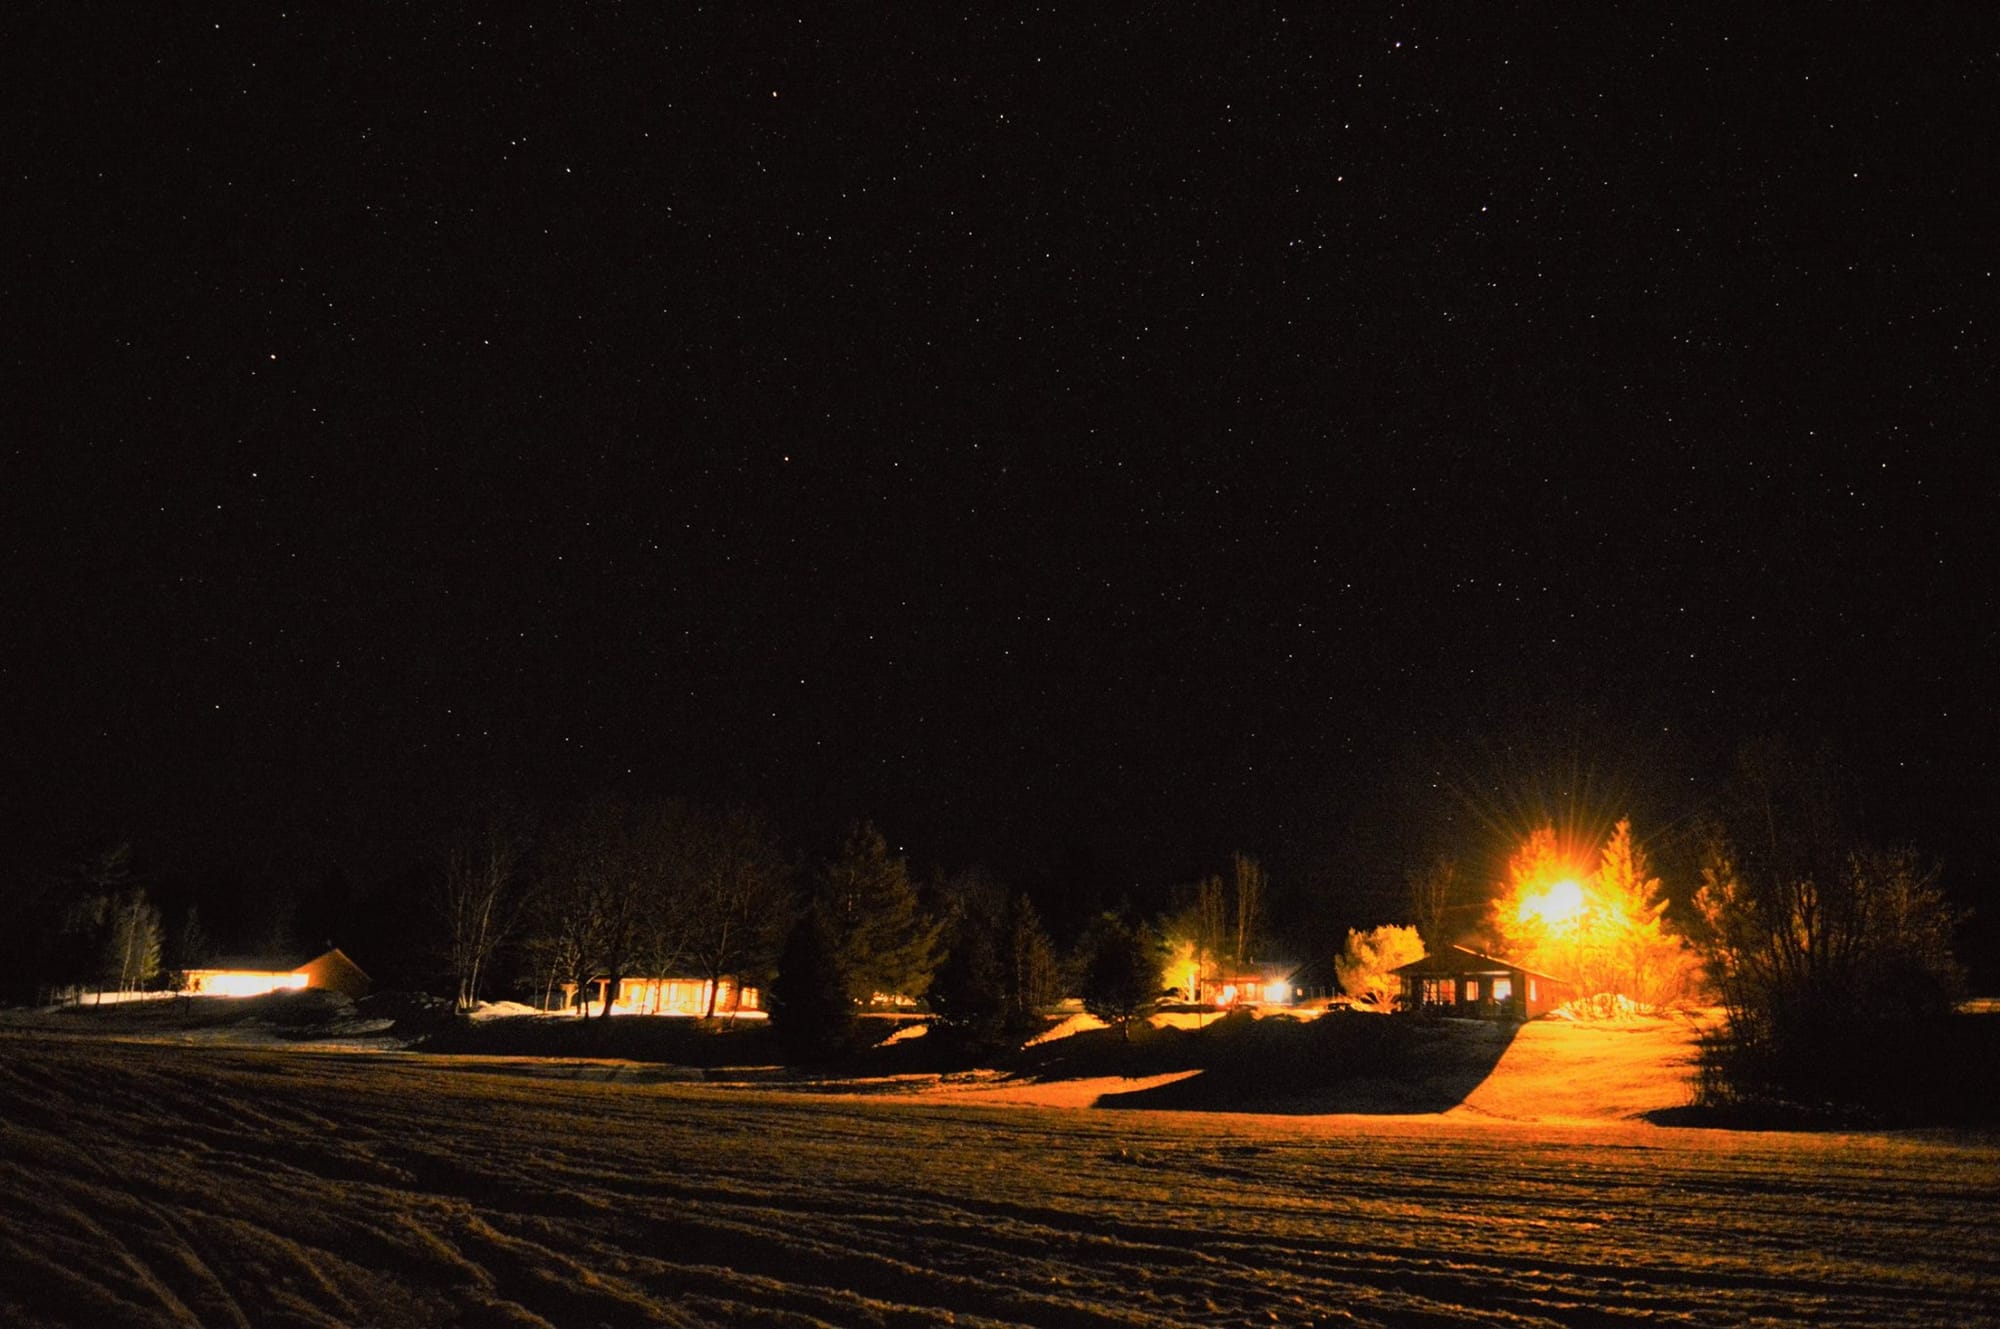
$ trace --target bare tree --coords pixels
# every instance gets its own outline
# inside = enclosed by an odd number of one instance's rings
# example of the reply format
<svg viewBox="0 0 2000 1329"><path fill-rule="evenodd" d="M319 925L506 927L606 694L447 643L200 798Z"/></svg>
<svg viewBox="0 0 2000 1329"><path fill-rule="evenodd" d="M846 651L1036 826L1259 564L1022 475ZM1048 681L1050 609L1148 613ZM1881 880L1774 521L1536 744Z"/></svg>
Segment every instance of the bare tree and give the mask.
<svg viewBox="0 0 2000 1329"><path fill-rule="evenodd" d="M589 953L595 957L598 973L605 981L599 1018L608 1018L622 984L642 957L660 963L666 937L658 928L659 916L655 908L662 858L672 842L662 839L657 817L618 801L601 804L586 822L587 838L576 861L588 920Z"/></svg>
<svg viewBox="0 0 2000 1329"><path fill-rule="evenodd" d="M1440 951L1453 940L1446 933L1446 919L1457 891L1458 869L1456 861L1440 854L1424 867L1411 871L1406 878L1410 914L1427 949L1432 952Z"/></svg>
<svg viewBox="0 0 2000 1329"><path fill-rule="evenodd" d="M608 1016L619 986L645 948L645 870L635 844L635 815L623 800L602 796L589 802L550 836L539 862L539 897L530 949L545 973L549 989L561 982L582 996L582 1005L588 1006L588 985L595 979L607 980L601 1014Z"/></svg>
<svg viewBox="0 0 2000 1329"><path fill-rule="evenodd" d="M754 814L734 811L698 814L689 825L693 836L685 915L685 951L707 983L706 1017L714 1017L722 980L734 979L739 999L746 972L768 969L790 928L790 867L769 828Z"/></svg>
<svg viewBox="0 0 2000 1329"><path fill-rule="evenodd" d="M456 1010L470 1013L477 1005L482 984L493 958L519 919L523 898L519 880L520 847L517 836L491 820L479 828L462 832L448 847L439 903L446 930L448 964L454 985Z"/></svg>
<svg viewBox="0 0 2000 1329"><path fill-rule="evenodd" d="M642 974L664 975L698 963L718 978L755 953L764 890L781 891L783 878L774 853L759 846L750 821L704 813L676 799L637 804L607 797L592 801L551 836L537 866L540 888L526 947L546 994L562 981L582 992L593 981L604 982L601 1015L609 1015L625 979Z"/></svg>
<svg viewBox="0 0 2000 1329"><path fill-rule="evenodd" d="M1247 964L1253 957L1263 919L1266 877L1258 861L1238 851L1233 857L1233 874L1235 903L1234 951L1238 964Z"/></svg>
<svg viewBox="0 0 2000 1329"><path fill-rule="evenodd" d="M1704 1047L1707 1097L1811 1094L1823 1100L1866 1101L1908 1091L1883 1066L1919 1073L1909 1059L1926 1048L1962 992L1963 972L1951 948L1960 915L1938 884L1937 870L1909 850L1853 850L1835 876L1823 878L1748 873L1738 866L1730 842L1717 837L1708 849L1695 905L1702 916L1697 940L1726 1012L1727 1032Z"/></svg>
<svg viewBox="0 0 2000 1329"><path fill-rule="evenodd" d="M701 903L699 890L709 859L709 818L677 798L635 809L628 824L624 853L633 901L639 909L632 958L636 968L656 977L682 971L693 961L692 946Z"/></svg>
<svg viewBox="0 0 2000 1329"><path fill-rule="evenodd" d="M1197 980L1213 977L1227 947L1231 933L1224 883L1219 875L1210 875L1199 882L1196 892L1197 933L1194 958L1199 971Z"/></svg>
<svg viewBox="0 0 2000 1329"><path fill-rule="evenodd" d="M528 924L522 950L529 975L540 986L542 1010L550 1009L558 986L581 994L590 976L589 925L580 887L552 853L540 863L528 897Z"/></svg>
<svg viewBox="0 0 2000 1329"><path fill-rule="evenodd" d="M145 988L160 972L163 935L159 910L147 900L143 889L132 886L109 903L102 969L103 984L120 992L133 992Z"/></svg>

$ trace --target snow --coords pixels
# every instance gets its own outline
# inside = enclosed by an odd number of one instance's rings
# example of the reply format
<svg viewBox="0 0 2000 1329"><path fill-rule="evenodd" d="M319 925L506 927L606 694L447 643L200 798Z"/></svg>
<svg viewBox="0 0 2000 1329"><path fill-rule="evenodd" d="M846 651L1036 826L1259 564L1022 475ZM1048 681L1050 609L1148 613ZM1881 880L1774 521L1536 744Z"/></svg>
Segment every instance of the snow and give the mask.
<svg viewBox="0 0 2000 1329"><path fill-rule="evenodd" d="M1686 1100L1687 1019L1437 1029L1442 1076L1456 1055L1476 1052L1491 1070L1445 1113L1398 1113L1386 1088L1340 1095L1310 1080L1339 1113L1076 1109L1195 1085L1214 1070L1010 1079L989 1071L806 1083L775 1067L714 1073L614 1059L463 1057L357 1050L338 1038L289 1047L81 1036L76 1021L18 1020L0 1031L0 1323L27 1325L347 1324L1192 1326L1339 1325L1993 1325L2000 1319L2000 1142L1978 1135L1707 1132L1649 1126L1631 1113Z"/></svg>
<svg viewBox="0 0 2000 1329"><path fill-rule="evenodd" d="M576 1018L572 1011L545 1011L530 1004L513 1001L490 1001L478 1003L469 1017L478 1021L526 1016L545 1016L551 1018Z"/></svg>

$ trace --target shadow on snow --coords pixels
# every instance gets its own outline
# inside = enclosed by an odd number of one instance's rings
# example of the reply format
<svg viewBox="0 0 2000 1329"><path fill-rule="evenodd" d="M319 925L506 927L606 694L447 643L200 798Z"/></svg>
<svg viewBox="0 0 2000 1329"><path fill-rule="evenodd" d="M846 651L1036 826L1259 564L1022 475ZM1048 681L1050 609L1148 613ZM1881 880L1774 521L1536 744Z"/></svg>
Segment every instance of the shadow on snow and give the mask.
<svg viewBox="0 0 2000 1329"><path fill-rule="evenodd" d="M1094 1105L1101 1108L1299 1114L1413 1114L1442 1112L1458 1105L1487 1078L1515 1036L1516 1026L1496 1023L1333 1013L1308 1022L1285 1016L1229 1015L1197 1030L1137 1028L1128 1043L1112 1030L1095 1031L1026 1050L1011 1068L1019 1075L1044 1082L1113 1076L1139 1081L1175 1076L1171 1081L1101 1094Z"/></svg>

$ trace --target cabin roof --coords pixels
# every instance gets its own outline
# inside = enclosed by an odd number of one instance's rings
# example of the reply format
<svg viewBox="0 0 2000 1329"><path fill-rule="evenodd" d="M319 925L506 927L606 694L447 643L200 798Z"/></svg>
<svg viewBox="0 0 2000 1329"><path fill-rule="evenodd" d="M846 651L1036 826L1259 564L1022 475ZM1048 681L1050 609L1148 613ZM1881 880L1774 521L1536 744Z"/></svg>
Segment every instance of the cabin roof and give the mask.
<svg viewBox="0 0 2000 1329"><path fill-rule="evenodd" d="M1428 954L1421 959L1395 968L1393 974L1419 977L1437 975L1500 975L1517 973L1560 984L1568 984L1570 980L1529 968L1520 964L1486 955L1458 945L1451 945L1441 952Z"/></svg>
<svg viewBox="0 0 2000 1329"><path fill-rule="evenodd" d="M334 957L363 977L368 977L365 971L337 946L325 951L305 956L237 955L217 956L207 963L189 968L192 973L233 972L288 975L299 972L309 966Z"/></svg>
<svg viewBox="0 0 2000 1329"><path fill-rule="evenodd" d="M323 952L300 962L298 967L302 968L332 959L336 959L362 977L371 981L370 976L350 957L338 947L332 947Z"/></svg>

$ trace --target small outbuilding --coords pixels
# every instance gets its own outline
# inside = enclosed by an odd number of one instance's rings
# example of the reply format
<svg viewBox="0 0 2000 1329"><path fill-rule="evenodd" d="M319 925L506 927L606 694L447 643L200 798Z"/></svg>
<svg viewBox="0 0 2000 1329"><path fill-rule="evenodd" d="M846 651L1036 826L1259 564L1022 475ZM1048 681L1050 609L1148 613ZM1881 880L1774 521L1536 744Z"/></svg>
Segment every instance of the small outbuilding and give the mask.
<svg viewBox="0 0 2000 1329"><path fill-rule="evenodd" d="M1572 982L1455 945L1393 970L1402 985L1398 1003L1402 1009L1468 1018L1517 1021L1534 1019L1571 999L1575 990Z"/></svg>
<svg viewBox="0 0 2000 1329"><path fill-rule="evenodd" d="M224 959L208 967L187 970L183 989L187 994L237 997L262 995L283 990L318 989L337 992L354 999L368 995L373 980L338 948L333 948L314 958L291 964L258 958Z"/></svg>

